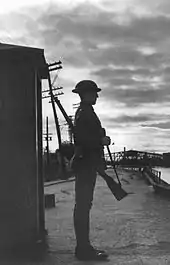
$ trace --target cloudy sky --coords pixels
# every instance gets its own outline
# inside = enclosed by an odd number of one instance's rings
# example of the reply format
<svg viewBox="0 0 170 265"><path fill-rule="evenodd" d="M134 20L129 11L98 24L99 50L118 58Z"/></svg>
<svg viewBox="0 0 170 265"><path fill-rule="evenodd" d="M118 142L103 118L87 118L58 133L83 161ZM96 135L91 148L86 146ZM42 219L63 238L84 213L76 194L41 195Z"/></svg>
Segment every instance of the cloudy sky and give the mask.
<svg viewBox="0 0 170 265"><path fill-rule="evenodd" d="M170 53L170 0L93 0L89 1L77 0L40 0L18 1L0 0L1 7L0 12L0 42L43 48L47 62L62 60L63 68L59 73L55 86L63 86L64 95L59 97L69 115L73 115L75 111L72 104L79 103L79 98L71 92L76 83L83 79L91 79L97 82L98 86L102 88L95 110L100 118L103 126L114 143L112 150L121 151L124 146L128 149L144 150L154 152L170 152ZM53 140L50 144L52 149L56 149L57 145L54 122L51 107L47 100L43 100L43 111L44 119L48 114L50 122L50 132L54 134ZM59 113L59 118L64 139L66 139L64 121ZM42 82L45 90L47 82Z"/></svg>

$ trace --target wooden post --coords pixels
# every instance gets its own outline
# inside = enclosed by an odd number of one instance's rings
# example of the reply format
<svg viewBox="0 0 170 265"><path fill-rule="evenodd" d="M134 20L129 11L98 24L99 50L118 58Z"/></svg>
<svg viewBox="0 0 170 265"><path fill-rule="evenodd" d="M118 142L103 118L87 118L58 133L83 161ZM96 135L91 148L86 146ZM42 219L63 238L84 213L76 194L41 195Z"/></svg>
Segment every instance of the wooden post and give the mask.
<svg viewBox="0 0 170 265"><path fill-rule="evenodd" d="M56 128L58 139L59 151L61 148L61 135L60 128L57 115L55 105L54 98L52 90L52 86L50 77L50 73L48 73L48 80L50 93L52 106L54 117Z"/></svg>
<svg viewBox="0 0 170 265"><path fill-rule="evenodd" d="M46 168L47 180L50 180L50 164L49 149L49 137L48 122L48 117L46 117L46 152L47 158L46 162L47 160Z"/></svg>
<svg viewBox="0 0 170 265"><path fill-rule="evenodd" d="M63 157L61 151L61 143L62 145L61 139L61 135L60 128L57 115L55 106L55 102L52 88L51 80L49 70L48 72L48 78L49 88L50 92L51 100L53 111L55 122L58 139L59 151L59 152L61 160L59 173L58 173L60 178L65 179L66 177L66 170Z"/></svg>

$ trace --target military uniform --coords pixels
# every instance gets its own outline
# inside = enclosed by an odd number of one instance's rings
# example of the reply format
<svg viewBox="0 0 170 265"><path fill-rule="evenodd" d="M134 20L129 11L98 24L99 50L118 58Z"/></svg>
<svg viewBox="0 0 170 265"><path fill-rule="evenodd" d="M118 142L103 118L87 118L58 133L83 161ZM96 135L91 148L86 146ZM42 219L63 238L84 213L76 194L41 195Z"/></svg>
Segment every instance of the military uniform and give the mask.
<svg viewBox="0 0 170 265"><path fill-rule="evenodd" d="M97 166L103 154L102 135L102 129L100 121L93 109L92 105L85 103L81 102L79 107L75 115L74 128L74 135L75 151L76 155L80 158L79 162L79 166L82 167L84 163L85 164L89 167L93 168Z"/></svg>
<svg viewBox="0 0 170 265"><path fill-rule="evenodd" d="M84 103L81 103L77 111L75 116L74 131L75 153L75 169L74 167L76 178L75 189L76 199L75 197L74 220L74 224L77 242L77 246L82 248L86 248L90 245L89 236L89 214L92 204L93 198L93 194L96 181L96 173L97 167L102 161L103 148L101 140L101 124L92 106Z"/></svg>
<svg viewBox="0 0 170 265"><path fill-rule="evenodd" d="M92 206L94 189L96 181L96 175L98 166L104 165L103 161L102 127L99 119L94 111L92 106L95 102L98 96L97 92L101 91L101 89L97 87L96 83L90 80L84 80L80 81L72 91L79 94L81 101L80 105L76 112L75 116L74 125L74 135L75 153L72 162L72 167L75 173L75 196L74 219L74 227L76 236L77 244L75 252L76 257L81 260L100 260L105 259L109 256L103 251L97 250L92 247L90 243L89 236L89 218L90 210ZM90 101L84 98L83 95L85 93L89 95L89 91L91 97ZM92 103L92 97L95 100Z"/></svg>
<svg viewBox="0 0 170 265"><path fill-rule="evenodd" d="M103 152L102 137L101 133L102 129L101 123L99 119L93 109L92 105L85 102L81 102L79 107L76 112L75 116L74 127L74 132L75 154L73 163L73 167L75 174L75 196L74 219L74 225L77 243L76 252L89 248L90 248L89 231L89 218L90 210L92 206L93 196L96 179L97 167L104 162L103 157ZM100 251L92 249L92 251L96 251L94 256L97 258L106 258L107 256L104 251Z"/></svg>

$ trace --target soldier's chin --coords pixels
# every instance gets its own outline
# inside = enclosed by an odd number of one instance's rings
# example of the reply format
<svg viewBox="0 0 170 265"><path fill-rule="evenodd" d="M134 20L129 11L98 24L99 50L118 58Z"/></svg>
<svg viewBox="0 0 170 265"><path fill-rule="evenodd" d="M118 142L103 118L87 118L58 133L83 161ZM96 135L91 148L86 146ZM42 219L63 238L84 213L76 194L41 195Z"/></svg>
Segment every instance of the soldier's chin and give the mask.
<svg viewBox="0 0 170 265"><path fill-rule="evenodd" d="M95 105L96 104L96 100L95 99L92 103L92 105Z"/></svg>

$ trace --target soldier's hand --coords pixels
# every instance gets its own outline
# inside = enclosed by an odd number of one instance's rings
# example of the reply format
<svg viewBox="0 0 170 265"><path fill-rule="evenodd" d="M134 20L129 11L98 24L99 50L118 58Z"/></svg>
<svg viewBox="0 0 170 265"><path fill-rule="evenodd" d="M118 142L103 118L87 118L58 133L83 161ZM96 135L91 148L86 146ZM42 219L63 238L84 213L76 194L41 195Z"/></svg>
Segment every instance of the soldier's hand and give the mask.
<svg viewBox="0 0 170 265"><path fill-rule="evenodd" d="M102 139L102 144L105 146L107 146L111 144L111 138L108 136L104 136Z"/></svg>

